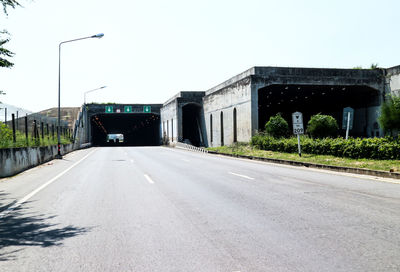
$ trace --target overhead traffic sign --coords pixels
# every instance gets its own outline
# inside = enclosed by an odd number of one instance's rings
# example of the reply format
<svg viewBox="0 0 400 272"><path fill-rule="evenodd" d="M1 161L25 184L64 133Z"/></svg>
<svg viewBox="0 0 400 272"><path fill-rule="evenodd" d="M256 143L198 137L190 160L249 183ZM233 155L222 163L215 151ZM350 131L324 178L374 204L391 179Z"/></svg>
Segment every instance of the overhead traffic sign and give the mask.
<svg viewBox="0 0 400 272"><path fill-rule="evenodd" d="M105 112L108 113L113 113L113 106L105 106Z"/></svg>
<svg viewBox="0 0 400 272"><path fill-rule="evenodd" d="M151 106L144 106L143 108L143 112L146 113L151 113Z"/></svg>
<svg viewBox="0 0 400 272"><path fill-rule="evenodd" d="M124 112L127 113L132 113L132 106L124 106Z"/></svg>

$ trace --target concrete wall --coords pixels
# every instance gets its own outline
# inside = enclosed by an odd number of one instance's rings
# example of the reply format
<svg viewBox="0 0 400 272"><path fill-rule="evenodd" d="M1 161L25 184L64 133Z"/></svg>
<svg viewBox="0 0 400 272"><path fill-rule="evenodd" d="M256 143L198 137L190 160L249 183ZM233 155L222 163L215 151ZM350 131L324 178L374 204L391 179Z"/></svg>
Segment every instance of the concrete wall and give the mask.
<svg viewBox="0 0 400 272"><path fill-rule="evenodd" d="M160 127L161 125L161 129L160 129L162 137L166 137L169 141L171 143L176 142L178 141L179 129L180 125L181 127L181 122L178 121L178 107L177 96L174 96L174 97L165 103L161 109L160 113L161 115L161 119L160 117L161 122Z"/></svg>
<svg viewBox="0 0 400 272"><path fill-rule="evenodd" d="M17 174L23 171L36 166L44 163L48 161L52 160L57 153L57 146L50 146L46 147L38 147L20 148L0 149L0 178L12 176ZM61 153L64 154L71 152L75 149L73 144L67 145L61 145Z"/></svg>
<svg viewBox="0 0 400 272"><path fill-rule="evenodd" d="M185 105L193 103L202 107L202 99L206 92L193 92L187 91L185 92L180 92L176 95L164 103L160 111L161 119L161 134L166 136L170 143L175 143L183 140L183 123L182 125L183 116L182 109ZM200 117L203 126L204 121L203 112ZM202 137L206 137L205 133L203 133Z"/></svg>
<svg viewBox="0 0 400 272"><path fill-rule="evenodd" d="M376 104L380 104L381 100L385 93L385 84L382 70L378 69L373 70L351 69L329 69L307 68L265 67L254 67L242 73L207 91L203 101L207 137L209 146L219 146L222 144L221 135L221 111L223 114L223 145L231 145L233 142L233 112L236 107L237 114L237 142L248 142L251 138L259 129L258 114L258 93L260 89L268 86L275 85L297 84L302 85L351 86L365 86L378 90L381 95L377 99ZM356 115L363 119L368 120L368 124L359 126L355 125L355 130L364 131L366 126L368 134L374 135L376 131L375 125L378 114L379 107L371 106L372 107L356 109ZM212 134L210 117L212 114Z"/></svg>
<svg viewBox="0 0 400 272"><path fill-rule="evenodd" d="M234 136L233 123L234 109L236 109L237 127L237 142L245 142L250 140L252 128L252 115L251 82L249 77L240 77L235 83L233 80L231 84L225 84L206 92L206 95L203 99L203 104L207 139L209 147L221 146L222 142L221 128L223 130L223 141L224 145L229 145L233 143ZM223 113L223 129L221 126L221 113ZM211 124L211 115L212 117L212 127Z"/></svg>
<svg viewBox="0 0 400 272"><path fill-rule="evenodd" d="M394 67L387 69L387 76L389 83L390 90L391 94L396 96L400 96L400 66L395 66L397 67Z"/></svg>

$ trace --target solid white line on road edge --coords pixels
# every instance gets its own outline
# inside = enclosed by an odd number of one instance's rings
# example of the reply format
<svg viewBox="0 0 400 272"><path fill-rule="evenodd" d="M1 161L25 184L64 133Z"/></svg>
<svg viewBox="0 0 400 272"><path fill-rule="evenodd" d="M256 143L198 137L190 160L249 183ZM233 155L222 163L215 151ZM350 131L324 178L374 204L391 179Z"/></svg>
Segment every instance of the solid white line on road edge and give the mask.
<svg viewBox="0 0 400 272"><path fill-rule="evenodd" d="M254 180L254 178L247 176L235 173L231 172L229 172L229 174L237 176L251 180Z"/></svg>
<svg viewBox="0 0 400 272"><path fill-rule="evenodd" d="M144 176L146 179L150 184L154 184L154 181L146 174L144 174Z"/></svg>
<svg viewBox="0 0 400 272"><path fill-rule="evenodd" d="M92 153L97 150L95 149L89 153L81 159L65 170L50 180L33 191L21 199L11 206L1 213L0 214L0 218L2 218L12 211L31 198L46 187L55 181L66 173L81 162L92 154Z"/></svg>

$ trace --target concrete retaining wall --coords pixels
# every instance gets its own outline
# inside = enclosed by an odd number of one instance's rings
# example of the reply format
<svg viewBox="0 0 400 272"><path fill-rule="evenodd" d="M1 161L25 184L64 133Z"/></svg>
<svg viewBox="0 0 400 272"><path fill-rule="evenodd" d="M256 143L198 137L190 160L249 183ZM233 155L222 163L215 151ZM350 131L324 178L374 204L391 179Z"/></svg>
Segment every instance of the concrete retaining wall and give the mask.
<svg viewBox="0 0 400 272"><path fill-rule="evenodd" d="M57 153L57 146L50 146L46 147L36 147L20 148L0 149L0 178L9 177L17 174L23 171L36 166L44 163L48 161L52 160ZM61 153L66 154L78 148L72 144L67 145L61 145Z"/></svg>

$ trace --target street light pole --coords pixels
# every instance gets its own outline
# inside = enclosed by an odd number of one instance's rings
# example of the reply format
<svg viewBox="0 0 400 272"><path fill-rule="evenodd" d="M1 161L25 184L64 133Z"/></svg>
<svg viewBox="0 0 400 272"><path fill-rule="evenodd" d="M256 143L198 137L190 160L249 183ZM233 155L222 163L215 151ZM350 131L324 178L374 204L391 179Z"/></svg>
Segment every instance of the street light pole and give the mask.
<svg viewBox="0 0 400 272"><path fill-rule="evenodd" d="M105 35L102 33L90 36L71 40L64 41L59 44L59 58L58 85L58 120L57 135L58 145L57 143L58 152L56 156L56 159L62 159L61 150L60 128L61 124L60 107L60 89L61 83L60 85L61 73L61 46L62 44L81 40L92 38L101 38Z"/></svg>
<svg viewBox="0 0 400 272"><path fill-rule="evenodd" d="M108 86L104 86L91 90L84 92L84 105L86 105L86 94L94 91L106 88Z"/></svg>

